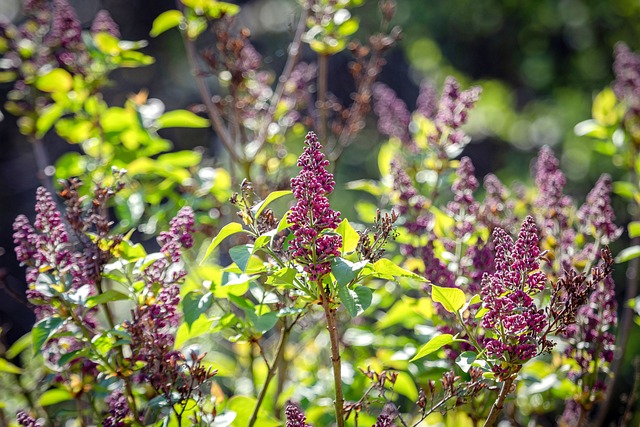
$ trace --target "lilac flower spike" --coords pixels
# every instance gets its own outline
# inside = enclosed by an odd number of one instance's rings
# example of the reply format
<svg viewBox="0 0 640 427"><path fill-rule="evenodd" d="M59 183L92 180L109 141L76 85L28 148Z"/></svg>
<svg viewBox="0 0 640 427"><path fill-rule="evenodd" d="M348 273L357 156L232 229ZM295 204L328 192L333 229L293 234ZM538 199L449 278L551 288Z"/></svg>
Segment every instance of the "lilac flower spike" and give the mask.
<svg viewBox="0 0 640 427"><path fill-rule="evenodd" d="M371 427L394 427L394 425L390 416L386 414L380 414L377 419L375 424Z"/></svg>
<svg viewBox="0 0 640 427"><path fill-rule="evenodd" d="M640 111L640 55L633 53L625 43L620 42L616 44L614 53L615 59L613 68L616 78L613 87L615 93L619 100L627 103L632 113L637 115Z"/></svg>
<svg viewBox="0 0 640 427"><path fill-rule="evenodd" d="M383 83L377 83L373 85L374 111L379 118L378 125L378 130L384 135L391 137L397 137L404 143L408 143L412 140L409 131L409 126L411 119L411 115L405 103L397 97L394 91Z"/></svg>
<svg viewBox="0 0 640 427"><path fill-rule="evenodd" d="M101 32L105 32L117 38L121 36L118 25L116 24L107 10L100 10L96 15L92 23L91 32L94 34Z"/></svg>
<svg viewBox="0 0 640 427"><path fill-rule="evenodd" d="M286 406L285 412L286 418L286 427L312 427L306 423L306 417L299 408L296 404L289 402Z"/></svg>
<svg viewBox="0 0 640 427"><path fill-rule="evenodd" d="M340 249L342 242L341 236L334 234L325 234L324 231L334 229L338 226L340 213L331 209L327 197L333 190L335 185L332 174L328 173L326 169L329 163L321 151L322 147L314 133L309 131L305 140L306 146L298 161L298 166L302 168L301 172L290 181L297 203L291 210L289 219L293 224L291 228L295 236L290 243L290 250L293 257L301 263L313 282L329 272L331 259L340 255Z"/></svg>
<svg viewBox="0 0 640 427"><path fill-rule="evenodd" d="M107 397L106 401L109 406L109 415L103 420L102 427L124 427L125 423L124 420L130 411L127 399L120 389L116 389Z"/></svg>
<svg viewBox="0 0 640 427"><path fill-rule="evenodd" d="M611 177L604 173L598 180L593 188L588 194L585 202L577 212L577 216L581 227L585 233L593 235L597 238L599 237L601 242L606 245L616 240L622 234L622 229L618 227L614 224L615 215L611 205L610 195L611 191Z"/></svg>
<svg viewBox="0 0 640 427"><path fill-rule="evenodd" d="M488 310L480 325L487 330L501 330L500 334L492 338L486 338L484 342L488 355L500 362L493 367L496 375L503 380L519 370L519 366L537 354L536 339L548 323L542 310L538 309L532 297L544 289L547 278L539 269L538 261L540 254L536 224L532 217L528 216L522 225L516 243L503 229L495 228L493 235L495 247L494 274L484 274L482 282L482 294L483 304Z"/></svg>

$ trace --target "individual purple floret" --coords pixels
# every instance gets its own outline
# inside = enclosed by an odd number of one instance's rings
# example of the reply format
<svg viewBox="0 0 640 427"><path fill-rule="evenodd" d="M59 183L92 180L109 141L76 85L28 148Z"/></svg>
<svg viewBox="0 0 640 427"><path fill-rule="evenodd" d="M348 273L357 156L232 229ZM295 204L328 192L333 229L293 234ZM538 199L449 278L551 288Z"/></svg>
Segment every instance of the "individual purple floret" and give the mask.
<svg viewBox="0 0 640 427"><path fill-rule="evenodd" d="M119 27L112 18L110 14L107 10L100 10L96 15L92 23L91 30L92 34L96 34L101 32L105 32L119 39L121 35L120 32Z"/></svg>
<svg viewBox="0 0 640 427"><path fill-rule="evenodd" d="M43 425L42 424L38 422L24 411L19 411L17 414L17 421L21 427L40 427Z"/></svg>
<svg viewBox="0 0 640 427"><path fill-rule="evenodd" d="M528 216L522 225L516 242L502 229L496 228L493 233L495 249L495 272L484 276L482 282L482 297L483 305L488 311L482 319L481 325L484 329L495 331L499 330L500 334L485 338L484 343L488 356L497 360L493 371L502 381L517 372L522 364L537 354L536 338L548 324L543 311L537 307L532 297L544 289L547 280L545 274L540 271L538 261L540 254L536 225L532 217Z"/></svg>
<svg viewBox="0 0 640 427"><path fill-rule="evenodd" d="M286 418L286 427L312 427L306 423L306 417L304 414L296 404L288 402L286 406L285 412Z"/></svg>
<svg viewBox="0 0 640 427"><path fill-rule="evenodd" d="M340 255L340 249L342 242L341 236L336 234L328 234L324 231L334 230L339 224L340 213L331 209L327 196L333 191L335 183L332 175L326 169L329 163L321 151L322 147L318 141L317 137L313 132L309 132L305 139L306 146L297 163L302 169L298 176L294 177L291 181L292 191L298 203L292 208L288 219L294 225L290 226L294 236L289 245L292 257L302 264L304 269L310 276L310 280L316 281L329 272L331 259Z"/></svg>
<svg viewBox="0 0 640 427"><path fill-rule="evenodd" d="M381 83L375 83L372 88L374 103L374 111L378 118L378 130L385 136L398 138L404 143L411 143L411 138L409 131L409 126L411 119L411 115L405 103L397 97L395 92L385 84Z"/></svg>
<svg viewBox="0 0 640 427"><path fill-rule="evenodd" d="M592 235L603 244L608 244L616 240L622 234L622 229L618 227L614 224L615 215L611 205L610 192L611 194L611 177L604 173L598 180L593 188L588 194L585 202L578 211L577 215L582 231L587 234Z"/></svg>

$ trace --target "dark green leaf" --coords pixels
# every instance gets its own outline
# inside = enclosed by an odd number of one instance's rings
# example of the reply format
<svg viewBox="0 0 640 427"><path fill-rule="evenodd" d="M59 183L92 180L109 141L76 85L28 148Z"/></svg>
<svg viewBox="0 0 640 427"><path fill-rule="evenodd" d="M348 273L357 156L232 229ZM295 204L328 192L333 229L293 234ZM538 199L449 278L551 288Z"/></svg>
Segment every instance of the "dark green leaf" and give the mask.
<svg viewBox="0 0 640 427"><path fill-rule="evenodd" d="M190 292L182 299L182 304L185 321L189 327L203 314L206 313L213 303L213 296L211 292L204 294L197 292Z"/></svg>
<svg viewBox="0 0 640 427"><path fill-rule="evenodd" d="M36 352L40 351L43 345L48 341L51 336L55 334L60 327L64 324L64 320L59 317L49 317L42 320L35 324L32 330L33 347Z"/></svg>
<svg viewBox="0 0 640 427"><path fill-rule="evenodd" d="M253 245L248 244L244 245L236 246L230 249L229 252L230 257L243 272L246 270L248 262L251 258L253 251Z"/></svg>

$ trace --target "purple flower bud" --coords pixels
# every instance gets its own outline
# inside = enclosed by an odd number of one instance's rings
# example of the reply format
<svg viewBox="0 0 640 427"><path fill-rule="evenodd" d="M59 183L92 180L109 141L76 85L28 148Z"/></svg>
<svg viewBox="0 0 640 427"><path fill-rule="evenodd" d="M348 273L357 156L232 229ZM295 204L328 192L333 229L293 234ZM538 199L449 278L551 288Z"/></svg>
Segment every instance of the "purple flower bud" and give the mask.
<svg viewBox="0 0 640 427"><path fill-rule="evenodd" d="M18 422L20 426L27 427L40 427L43 425L42 424L38 422L24 411L19 411L17 414L17 422Z"/></svg>
<svg viewBox="0 0 640 427"><path fill-rule="evenodd" d="M288 402L286 406L285 412L286 418L286 427L312 427L306 423L306 418L304 414L296 404Z"/></svg>

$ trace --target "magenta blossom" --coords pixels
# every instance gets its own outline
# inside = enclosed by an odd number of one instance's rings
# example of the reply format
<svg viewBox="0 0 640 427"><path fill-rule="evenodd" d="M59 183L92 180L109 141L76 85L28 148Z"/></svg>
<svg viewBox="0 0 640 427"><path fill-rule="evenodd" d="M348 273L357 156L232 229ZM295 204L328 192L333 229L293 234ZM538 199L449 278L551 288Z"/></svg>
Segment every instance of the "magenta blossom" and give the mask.
<svg viewBox="0 0 640 427"><path fill-rule="evenodd" d="M537 338L547 325L547 321L543 311L536 306L533 297L544 289L547 279L544 273L539 270L540 251L538 245L538 231L532 217L528 216L522 225L516 243L503 229L495 228L493 235L495 248L494 273L484 275L482 282L482 298L484 307L488 310L482 319L481 327L494 332L490 337L485 338L484 343L488 356L497 360L494 371L499 378L503 380L519 370L519 366L537 355Z"/></svg>
<svg viewBox="0 0 640 427"><path fill-rule="evenodd" d="M341 236L330 232L338 226L340 213L331 209L327 196L333 191L335 185L332 174L328 173L326 169L329 163L321 151L322 147L314 133L309 132L305 140L305 148L297 163L302 169L299 175L293 178L291 182L294 196L297 200L296 205L292 208L288 218L292 224L291 229L294 235L289 247L293 258L302 264L312 281L316 281L329 272L331 259L340 255L340 249L342 242Z"/></svg>

